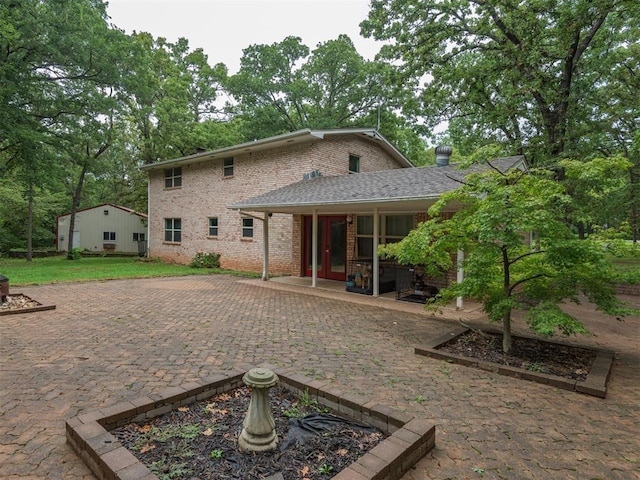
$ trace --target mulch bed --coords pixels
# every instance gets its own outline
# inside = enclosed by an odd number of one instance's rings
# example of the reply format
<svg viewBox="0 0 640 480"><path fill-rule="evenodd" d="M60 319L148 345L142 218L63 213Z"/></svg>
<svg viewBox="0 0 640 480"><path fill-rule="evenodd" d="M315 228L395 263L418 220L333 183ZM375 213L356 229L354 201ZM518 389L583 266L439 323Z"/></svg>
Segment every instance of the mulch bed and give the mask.
<svg viewBox="0 0 640 480"><path fill-rule="evenodd" d="M25 295L19 294L11 295L7 295L6 300L0 304L0 311L9 310L16 310L36 307L42 305L36 301Z"/></svg>
<svg viewBox="0 0 640 480"><path fill-rule="evenodd" d="M128 424L111 432L126 448L162 480L177 479L197 479L201 480L224 479L265 479L280 473L285 480L303 479L310 480L329 479L355 461L384 439L387 435L377 430L361 430L354 425L341 424L281 452L280 448L267 452L244 452L238 448L237 441L250 400L250 390L245 386L206 400L189 405L150 420L143 424ZM270 390L269 400L276 427L280 446L287 435L289 418L297 418L320 411L316 402L298 398L284 388L276 387Z"/></svg>
<svg viewBox="0 0 640 480"><path fill-rule="evenodd" d="M548 342L543 340L516 336L512 336L512 350L508 355L502 352L502 335L497 333L470 330L442 345L438 349L452 354L510 366L532 371L550 374L579 381L585 381L597 354L594 350Z"/></svg>

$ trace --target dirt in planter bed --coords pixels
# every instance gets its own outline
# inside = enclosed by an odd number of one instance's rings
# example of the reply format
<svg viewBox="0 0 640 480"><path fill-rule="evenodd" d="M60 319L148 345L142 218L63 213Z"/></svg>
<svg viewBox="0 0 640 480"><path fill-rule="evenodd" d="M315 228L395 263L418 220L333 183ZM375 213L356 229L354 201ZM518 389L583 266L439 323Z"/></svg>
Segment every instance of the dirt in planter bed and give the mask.
<svg viewBox="0 0 640 480"><path fill-rule="evenodd" d="M36 307L42 305L36 301L25 295L19 294L16 295L8 294L5 301L0 303L0 311L9 310L16 310Z"/></svg>
<svg viewBox="0 0 640 480"><path fill-rule="evenodd" d="M250 400L250 389L243 387L178 409L140 424L129 424L110 432L161 480L264 479L280 472L285 480L303 479L314 480L329 479L358 459L388 435L378 431L364 431L348 424L340 425L293 446L282 452L278 448L272 451L255 453L241 451L236 444ZM287 434L289 419L323 411L315 401L297 397L284 388L276 387L271 389L269 398L280 446Z"/></svg>
<svg viewBox="0 0 640 480"><path fill-rule="evenodd" d="M559 376L580 381L585 381L596 356L596 351L577 347L548 342L541 339L536 339L512 336L512 351L506 355L502 350L502 334L477 331L469 331L442 345L437 349L457 355L476 359Z"/></svg>

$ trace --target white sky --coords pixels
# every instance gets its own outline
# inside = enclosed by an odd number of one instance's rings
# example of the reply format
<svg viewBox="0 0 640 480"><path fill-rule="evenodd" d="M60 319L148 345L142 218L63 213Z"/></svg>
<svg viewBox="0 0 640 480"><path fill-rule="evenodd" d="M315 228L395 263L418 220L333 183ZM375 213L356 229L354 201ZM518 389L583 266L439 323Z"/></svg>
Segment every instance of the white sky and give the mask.
<svg viewBox="0 0 640 480"><path fill-rule="evenodd" d="M350 37L359 53L367 59L372 59L379 49L379 43L371 39L365 39L360 36L359 23L366 18L369 10L369 0L109 0L107 12L112 23L126 32L148 32L155 37L163 37L173 43L180 37L188 38L190 50L202 48L207 55L210 66L222 62L227 66L230 74L237 73L243 49L253 44L270 44L282 41L287 35L299 36L312 51L319 43L335 39L343 33Z"/></svg>

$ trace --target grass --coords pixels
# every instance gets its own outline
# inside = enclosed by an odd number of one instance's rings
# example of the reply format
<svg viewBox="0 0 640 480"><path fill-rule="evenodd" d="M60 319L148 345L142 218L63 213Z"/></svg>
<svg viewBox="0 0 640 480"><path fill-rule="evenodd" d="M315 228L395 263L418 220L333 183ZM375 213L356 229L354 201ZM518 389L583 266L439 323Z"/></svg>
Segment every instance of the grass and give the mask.
<svg viewBox="0 0 640 480"><path fill-rule="evenodd" d="M241 272L219 269L192 268L191 266L164 263L159 261L147 261L134 257L84 257L78 260L67 260L65 256L55 256L51 257L35 258L29 262L24 259L17 258L0 258L0 275L8 277L11 287L70 282L77 282L101 280L141 278L184 276L192 275L227 274L257 277L261 275L253 272Z"/></svg>
<svg viewBox="0 0 640 480"><path fill-rule="evenodd" d="M617 274L620 283L627 283L629 284L640 283L640 255L629 255L622 257L615 257L611 259L612 264Z"/></svg>

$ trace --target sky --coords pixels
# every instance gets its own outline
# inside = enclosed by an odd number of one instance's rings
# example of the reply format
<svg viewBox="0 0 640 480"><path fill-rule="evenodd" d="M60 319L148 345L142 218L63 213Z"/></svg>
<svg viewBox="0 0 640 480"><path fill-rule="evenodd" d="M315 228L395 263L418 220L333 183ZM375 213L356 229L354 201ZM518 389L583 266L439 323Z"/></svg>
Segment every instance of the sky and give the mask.
<svg viewBox="0 0 640 480"><path fill-rule="evenodd" d="M171 43L182 37L187 38L191 49L202 48L207 55L210 65L224 63L228 68L230 74L236 73L239 67L243 49L254 44L274 44L291 35L301 37L303 43L312 50L320 43L335 39L341 34L348 34L359 53L366 59L373 59L381 44L371 39L365 39L360 36L359 23L366 18L369 10L369 0L108 0L107 12L113 24L128 33L147 31L155 37L164 37Z"/></svg>

